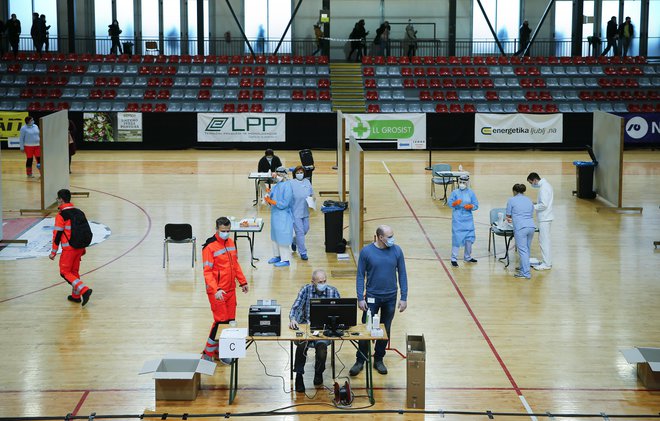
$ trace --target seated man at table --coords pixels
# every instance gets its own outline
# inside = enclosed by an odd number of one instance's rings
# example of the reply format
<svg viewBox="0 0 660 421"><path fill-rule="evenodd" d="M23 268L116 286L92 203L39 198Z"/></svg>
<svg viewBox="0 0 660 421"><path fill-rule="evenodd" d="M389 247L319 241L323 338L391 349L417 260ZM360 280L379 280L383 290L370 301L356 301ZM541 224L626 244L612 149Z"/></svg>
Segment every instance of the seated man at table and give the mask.
<svg viewBox="0 0 660 421"><path fill-rule="evenodd" d="M282 167L282 163L279 157L275 155L273 150L269 148L270 149L266 149L264 156L259 160L258 165L258 173L271 173L275 172L278 167ZM260 181L259 183L261 190L261 194L263 197L265 185L268 184L269 189L272 182L268 181Z"/></svg>
<svg viewBox="0 0 660 421"><path fill-rule="evenodd" d="M325 271L321 269L315 269L312 274L311 283L304 285L300 290L296 299L291 308L289 317L290 321L289 328L293 330L298 330L298 324L310 324L310 299L317 298L341 298L337 289L327 284L327 276ZM294 370L296 373L295 386L296 392L305 393L305 387L303 377L306 358L308 348L315 348L315 366L314 385L318 386L323 383L323 376L327 355L327 348L330 343L328 340L318 340L314 341L300 341L296 343L297 346L295 355Z"/></svg>

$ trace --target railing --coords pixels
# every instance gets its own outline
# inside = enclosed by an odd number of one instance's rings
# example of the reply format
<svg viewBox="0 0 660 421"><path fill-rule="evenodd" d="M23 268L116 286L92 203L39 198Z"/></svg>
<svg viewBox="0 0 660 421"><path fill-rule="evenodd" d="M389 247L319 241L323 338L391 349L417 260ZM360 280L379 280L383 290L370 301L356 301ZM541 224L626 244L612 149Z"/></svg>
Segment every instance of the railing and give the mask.
<svg viewBox="0 0 660 421"><path fill-rule="evenodd" d="M193 55L198 54L197 39L166 38L162 41L154 37L136 39L123 37L119 39L122 45L128 43L132 44L131 53L136 54ZM241 38L228 41L223 38L204 39L202 55L245 55L250 53L248 46ZM460 39L455 42L455 56L484 56L501 55L495 40L482 40ZM563 40L536 40L528 53L532 56L571 56L572 43L570 39ZM110 37L92 38L77 38L75 40L75 52L82 53L110 54L112 43ZM317 50L317 42L312 39L283 40L277 54L310 55ZM416 56L448 56L450 49L449 41L437 39L418 39ZM279 44L279 39L252 39L249 44L256 55L271 55ZM332 59L345 59L350 42L329 40ZM48 52L69 52L69 46L67 37L50 38ZM401 56L406 55L407 51L402 40L390 40L388 55ZM585 39L582 43L582 56L599 55L604 45L591 46ZM517 40L499 41L506 55L512 55L520 48ZM32 40L29 36L20 38L18 50L31 52L36 50ZM367 55L378 55L372 42L367 42L366 49ZM155 41L159 49L147 51L145 47L147 41ZM652 53L660 52L653 43ZM658 42L655 38L649 41Z"/></svg>

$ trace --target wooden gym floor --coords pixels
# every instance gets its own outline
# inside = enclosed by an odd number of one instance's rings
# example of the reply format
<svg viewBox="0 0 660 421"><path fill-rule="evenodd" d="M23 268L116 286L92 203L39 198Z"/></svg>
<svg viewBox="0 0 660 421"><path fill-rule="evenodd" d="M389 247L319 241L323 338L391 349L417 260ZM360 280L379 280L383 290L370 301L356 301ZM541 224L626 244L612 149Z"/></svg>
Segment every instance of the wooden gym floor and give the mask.
<svg viewBox="0 0 660 421"><path fill-rule="evenodd" d="M635 366L628 364L618 350L634 346L660 347L660 257L652 242L660 239L660 153L646 150L626 152L624 160L624 206L643 206L643 214L597 213L598 202L574 198L575 171L571 161L587 157L581 152L434 152L433 161L461 165L472 174L472 185L481 205L475 215L477 236L473 254L480 262L453 268L448 264L451 244L451 211L438 200L431 200L426 152L367 152L365 156L365 236L369 239L379 224L390 224L406 257L409 281L408 311L395 315L391 346L405 353L405 334L425 334L427 349L426 406L427 410L562 413L659 414L660 391L646 390L636 377ZM153 379L137 374L144 361L172 352L201 352L212 320L205 292L200 261L192 271L189 245L171 245L168 269L161 268L163 228L167 222L190 222L200 243L214 232L214 220L220 216L261 216L267 220L264 231L256 237L257 270L250 267L246 240L238 239L239 255L251 292L238 295L238 326L245 326L248 306L265 297L279 300L286 315L299 287L309 281L313 268L324 268L344 297L355 296L354 265L323 252L324 219L320 212L313 213L307 241L310 259L305 262L296 257L290 268L274 268L265 262L271 255L269 212L265 206L253 207L253 182L246 177L262 154L258 151L78 152L73 162L72 191L90 191L90 197L73 200L92 220L108 225L113 232L109 240L90 248L82 263L83 279L95 292L85 309L66 301L70 288L59 278L57 264L45 258L0 262L0 318L3 332L0 347L0 417L159 413L238 413L312 403L291 410L329 410L330 395L321 389L313 399L290 391L288 344L263 344L257 348L269 374L286 378L267 377L252 346L241 364L239 393L233 406L226 405L229 369L219 365L214 376L203 378L203 389L195 402L155 402ZM489 208L504 206L514 183L523 183L531 170L548 179L555 189L555 220L552 227L554 266L551 271L533 272L531 281L519 280L487 251ZM24 178L24 158L16 151L2 151L3 218L19 218L18 209L39 207L39 181ZM374 410L405 408L406 363L396 352L388 351L385 361L390 373L384 377L375 372L376 402ZM314 152L317 168L312 179L315 191L336 191L335 152ZM339 351L341 378L346 376L355 356L348 344ZM314 395L312 351L305 374L308 395ZM421 415L360 415L363 419L421 418ZM279 152L288 167L297 164L297 151ZM357 395L364 395L364 376L351 379ZM452 415L448 419L488 419L484 416ZM368 406L365 398L356 397L354 408ZM325 374L325 386L333 385L329 368ZM536 237L531 255L540 256ZM326 419L319 414L295 418Z"/></svg>

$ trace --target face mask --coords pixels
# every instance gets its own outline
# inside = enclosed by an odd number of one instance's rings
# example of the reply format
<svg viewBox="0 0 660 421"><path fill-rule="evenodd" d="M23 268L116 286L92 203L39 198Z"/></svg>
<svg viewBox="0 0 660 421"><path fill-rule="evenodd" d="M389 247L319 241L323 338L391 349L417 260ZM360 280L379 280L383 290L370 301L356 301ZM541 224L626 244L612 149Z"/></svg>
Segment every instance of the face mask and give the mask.
<svg viewBox="0 0 660 421"><path fill-rule="evenodd" d="M385 244L388 248L393 246L395 243L394 237L390 237L385 239Z"/></svg>
<svg viewBox="0 0 660 421"><path fill-rule="evenodd" d="M327 288L327 284L326 283L320 284L322 283L317 283L316 285L316 289L320 292L322 292Z"/></svg>
<svg viewBox="0 0 660 421"><path fill-rule="evenodd" d="M459 189L461 190L465 190L467 187L467 185L465 184L459 184Z"/></svg>
<svg viewBox="0 0 660 421"><path fill-rule="evenodd" d="M28 127L31 127L35 124L33 123L35 122L31 121L28 123L27 124Z"/></svg>
<svg viewBox="0 0 660 421"><path fill-rule="evenodd" d="M534 188L540 188L540 185L538 184L532 184L531 187Z"/></svg>
<svg viewBox="0 0 660 421"><path fill-rule="evenodd" d="M304 176L304 174L302 173L296 173L295 176L297 180L303 180Z"/></svg>
<svg viewBox="0 0 660 421"><path fill-rule="evenodd" d="M269 163L272 162L273 157L272 159L272 157L268 157L266 158Z"/></svg>
<svg viewBox="0 0 660 421"><path fill-rule="evenodd" d="M276 181L279 182L283 181L283 177L281 176L276 176Z"/></svg>
<svg viewBox="0 0 660 421"><path fill-rule="evenodd" d="M230 234L230 232L219 232L219 237L224 240L227 240L229 238Z"/></svg>

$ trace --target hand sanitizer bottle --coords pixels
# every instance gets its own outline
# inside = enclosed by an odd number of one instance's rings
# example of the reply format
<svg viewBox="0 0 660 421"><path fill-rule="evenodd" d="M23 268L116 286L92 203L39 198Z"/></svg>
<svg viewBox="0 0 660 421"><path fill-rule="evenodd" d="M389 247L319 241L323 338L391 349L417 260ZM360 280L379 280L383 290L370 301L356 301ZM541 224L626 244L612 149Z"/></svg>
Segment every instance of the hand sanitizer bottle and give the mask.
<svg viewBox="0 0 660 421"><path fill-rule="evenodd" d="M380 317L378 313L374 315L372 319L372 329L374 329L379 328L380 324Z"/></svg>
<svg viewBox="0 0 660 421"><path fill-rule="evenodd" d="M368 309L366 319L367 330L370 331L371 331L372 327L372 316L371 311L372 310Z"/></svg>
<svg viewBox="0 0 660 421"><path fill-rule="evenodd" d="M458 168L459 172L463 172L463 168L461 164L460 163Z"/></svg>

